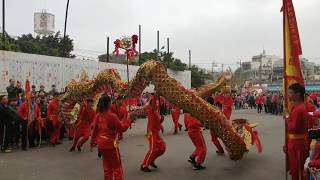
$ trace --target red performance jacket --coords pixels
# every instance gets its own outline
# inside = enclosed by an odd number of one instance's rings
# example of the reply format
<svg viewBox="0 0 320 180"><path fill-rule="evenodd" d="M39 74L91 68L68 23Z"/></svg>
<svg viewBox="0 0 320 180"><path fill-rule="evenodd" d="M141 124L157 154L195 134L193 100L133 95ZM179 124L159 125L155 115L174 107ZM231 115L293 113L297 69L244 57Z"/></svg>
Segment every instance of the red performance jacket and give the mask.
<svg viewBox="0 0 320 180"><path fill-rule="evenodd" d="M186 126L188 130L189 133L194 132L196 132L201 131L201 127L203 126L196 118L192 117L189 113L185 113L186 122Z"/></svg>
<svg viewBox="0 0 320 180"><path fill-rule="evenodd" d="M93 130L91 144L97 144L100 150L101 149L112 149L116 147L117 145L117 134L125 132L129 127L130 125L130 121L126 120L124 121L120 121L118 117L113 113L109 111L106 112L100 113L99 112L96 116L94 129Z"/></svg>
<svg viewBox="0 0 320 180"><path fill-rule="evenodd" d="M118 116L119 119L122 120L127 119L127 117L128 113L125 105L123 104L119 106L115 104L112 104L110 111Z"/></svg>
<svg viewBox="0 0 320 180"><path fill-rule="evenodd" d="M54 99L49 103L48 108L48 116L49 120L53 121L54 122L59 122L59 101L58 99Z"/></svg>
<svg viewBox="0 0 320 180"><path fill-rule="evenodd" d="M161 129L162 125L161 124L161 118L159 108L159 103L157 99L158 98L152 97L152 99L147 106L146 109L148 121L147 126L147 132L153 132L158 133Z"/></svg>
<svg viewBox="0 0 320 180"><path fill-rule="evenodd" d="M90 126L94 120L96 114L94 109L86 104L85 104L80 107L80 111L79 113L77 127L80 128L90 128Z"/></svg>
<svg viewBox="0 0 320 180"><path fill-rule="evenodd" d="M18 115L21 119L26 120L27 120L28 116L27 107L27 103L25 102L19 107L18 111ZM36 104L33 105L35 109L34 108L35 112L35 120L37 120L41 118L41 112L39 106Z"/></svg>

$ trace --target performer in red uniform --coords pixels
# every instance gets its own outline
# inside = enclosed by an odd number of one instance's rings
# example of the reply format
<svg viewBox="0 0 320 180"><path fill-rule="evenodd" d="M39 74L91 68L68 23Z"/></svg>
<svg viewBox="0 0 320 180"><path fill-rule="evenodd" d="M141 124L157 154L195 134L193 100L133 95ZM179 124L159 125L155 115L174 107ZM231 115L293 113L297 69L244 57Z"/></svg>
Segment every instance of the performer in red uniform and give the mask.
<svg viewBox="0 0 320 180"><path fill-rule="evenodd" d="M230 92L226 92L222 99L223 105L223 110L222 110L224 114L227 118L228 119L230 119L232 111L233 101L232 96L231 98ZM212 139L211 137L211 139L213 143L216 147L217 149L216 153L219 155L223 155L224 154L224 150L217 137L213 131L210 131Z"/></svg>
<svg viewBox="0 0 320 180"><path fill-rule="evenodd" d="M174 134L177 134L178 132L178 128L181 132L182 125L179 122L180 115L180 111L181 111L179 107L173 104L170 104L171 108L171 114L174 125Z"/></svg>
<svg viewBox="0 0 320 180"><path fill-rule="evenodd" d="M95 121L95 125L93 130L91 142L91 148L97 145L100 153L102 154L103 162L104 176L104 180L123 180L124 176L121 161L121 157L119 152L118 143L118 139L117 137L119 132L125 132L130 126L131 122L127 120L121 121L119 119L115 114L110 111L111 104L111 100L109 96L103 95L99 100L97 107L97 113Z"/></svg>
<svg viewBox="0 0 320 180"><path fill-rule="evenodd" d="M258 95L256 98L256 103L258 107L257 106L258 112L259 113L263 112L262 111L262 106L264 102L264 99L262 95Z"/></svg>
<svg viewBox="0 0 320 180"><path fill-rule="evenodd" d="M155 168L158 168L155 164L155 160L165 152L166 147L165 143L161 137L159 132L161 129L161 118L159 110L159 104L158 99L156 95L152 94L150 98L150 99L145 106L147 112L148 122L147 127L149 146L149 150L146 155L142 165L141 166L141 170L145 172L150 172L152 171L149 169L149 165Z"/></svg>
<svg viewBox="0 0 320 180"><path fill-rule="evenodd" d="M54 97L50 102L48 106L48 118L51 123L52 127L53 127L53 131L50 136L50 141L51 145L62 144L57 140L59 140L60 134L61 124L59 116L59 94L55 92Z"/></svg>
<svg viewBox="0 0 320 180"><path fill-rule="evenodd" d="M41 121L41 112L39 107L35 102L35 98L34 96L31 105L29 112L28 109L29 108L27 102L25 102L19 107L18 112L17 112L22 121L21 123L22 131L22 149L25 150L27 149L27 138L29 142L29 147L31 148L35 147L35 143L34 141L37 135L36 128L37 123L40 121Z"/></svg>
<svg viewBox="0 0 320 180"><path fill-rule="evenodd" d="M224 115L228 118L226 119L230 119L232 111L232 107L234 103L230 93L228 92L224 94L223 97L223 111Z"/></svg>
<svg viewBox="0 0 320 180"><path fill-rule="evenodd" d="M308 113L304 102L305 88L297 83L290 86L288 90L288 96L289 100L293 103L292 109L289 115L286 115L287 131L287 138L288 140L287 149L289 164L290 173L292 177L292 180L300 180L304 179L304 162L308 155L308 143L307 139L308 127Z"/></svg>
<svg viewBox="0 0 320 180"><path fill-rule="evenodd" d="M116 114L120 120L120 121L125 120L128 118L127 104L130 102L124 103L122 103L122 98L120 97L118 97L115 102L111 105L111 109L110 109L112 113ZM119 135L119 140L122 140L123 138L123 133L120 132L118 135Z"/></svg>
<svg viewBox="0 0 320 180"><path fill-rule="evenodd" d="M86 102L85 102L81 105L79 114L78 118L78 122L76 124L76 130L74 136L73 144L69 151L71 152L75 150L75 147L77 147L78 151L81 151L81 148L84 143L89 139L91 132L91 127L93 120L94 122L95 115L95 111L93 108L93 100L91 99L87 99Z"/></svg>
<svg viewBox="0 0 320 180"><path fill-rule="evenodd" d="M206 144L202 134L202 130L201 127L203 126L198 120L193 117L188 113L185 113L187 126L188 128L188 134L193 143L196 148L195 150L189 158L188 162L189 161L194 167L196 171L197 170L205 169L204 165L203 167L202 165L205 159L207 150L206 148Z"/></svg>

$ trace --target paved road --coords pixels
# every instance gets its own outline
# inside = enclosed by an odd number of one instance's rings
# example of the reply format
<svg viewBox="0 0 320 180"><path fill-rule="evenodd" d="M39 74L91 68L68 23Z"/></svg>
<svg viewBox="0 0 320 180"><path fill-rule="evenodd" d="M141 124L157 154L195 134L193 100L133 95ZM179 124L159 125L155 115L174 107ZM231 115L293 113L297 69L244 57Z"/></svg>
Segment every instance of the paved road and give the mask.
<svg viewBox="0 0 320 180"><path fill-rule="evenodd" d="M264 152L259 155L254 147L242 160L237 162L232 161L226 156L216 156L214 147L210 141L209 133L205 131L205 136L208 149L205 165L207 169L203 171L194 171L187 161L188 156L193 150L193 146L185 131L178 135L172 135L172 125L171 118L167 117L165 124L165 132L164 136L167 146L167 151L156 163L161 168L151 173L144 173L139 170L139 166L144 157L148 147L145 135L146 123L144 119L139 120L125 136L124 140L120 146L125 173L125 179L130 180L139 180L143 179L156 180L193 180L197 178L204 180L249 180L253 179L264 180L278 180L284 178L284 156L282 152L283 138L283 124L280 116L263 115L258 115L255 111L248 110L234 111L233 118L242 117L249 119L253 122L259 123L258 128L262 142L264 146ZM48 180L103 180L102 162L96 157L96 153L91 153L88 146L84 147L82 153L68 153L71 142L67 141L62 145L55 147L46 147L39 149L35 149L25 152L19 151L9 154L0 154L0 180L37 180L41 179Z"/></svg>

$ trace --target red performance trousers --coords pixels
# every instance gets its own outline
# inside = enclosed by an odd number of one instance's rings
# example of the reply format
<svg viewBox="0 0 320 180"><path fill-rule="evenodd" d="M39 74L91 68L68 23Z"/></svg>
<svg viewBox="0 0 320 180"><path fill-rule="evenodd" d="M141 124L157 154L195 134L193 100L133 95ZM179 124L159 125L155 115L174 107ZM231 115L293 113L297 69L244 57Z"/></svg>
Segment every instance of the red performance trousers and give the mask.
<svg viewBox="0 0 320 180"><path fill-rule="evenodd" d="M290 140L289 138L288 143L288 156L290 173L292 177L292 180L303 180L304 178L304 165L305 161L308 156L308 152L307 141L305 140Z"/></svg>
<svg viewBox="0 0 320 180"><path fill-rule="evenodd" d="M121 159L118 147L116 147L112 149L99 149L102 155L103 161L104 176L104 180L124 180L124 176L121 161Z"/></svg>
<svg viewBox="0 0 320 180"><path fill-rule="evenodd" d="M52 121L53 129L54 129L50 136L50 141L52 144L56 144L58 141L60 137L60 133L61 125L60 121L54 120Z"/></svg>
<svg viewBox="0 0 320 180"><path fill-rule="evenodd" d="M85 127L79 128L75 131L73 143L72 147L75 148L77 146L81 147L90 137L90 125L89 127Z"/></svg>
<svg viewBox="0 0 320 180"><path fill-rule="evenodd" d="M142 166L145 167L149 166L152 163L160 156L165 153L166 147L165 143L161 137L158 132L149 132L148 135L149 146L149 150L146 155L143 162Z"/></svg>
<svg viewBox="0 0 320 180"><path fill-rule="evenodd" d="M211 139L213 143L216 147L219 152L224 152L223 148L220 143L216 135L211 131L210 131L212 139L211 137Z"/></svg>
<svg viewBox="0 0 320 180"><path fill-rule="evenodd" d="M174 130L177 131L179 127L180 126L181 126L179 123L180 111L172 111L171 114L174 125Z"/></svg>
<svg viewBox="0 0 320 180"><path fill-rule="evenodd" d="M193 152L191 156L195 158L197 158L197 160L196 160L198 164L202 164L204 162L206 155L207 150L205 141L204 139L201 131L190 131L192 132L188 132L188 134L191 139L193 143L196 148L194 152Z"/></svg>

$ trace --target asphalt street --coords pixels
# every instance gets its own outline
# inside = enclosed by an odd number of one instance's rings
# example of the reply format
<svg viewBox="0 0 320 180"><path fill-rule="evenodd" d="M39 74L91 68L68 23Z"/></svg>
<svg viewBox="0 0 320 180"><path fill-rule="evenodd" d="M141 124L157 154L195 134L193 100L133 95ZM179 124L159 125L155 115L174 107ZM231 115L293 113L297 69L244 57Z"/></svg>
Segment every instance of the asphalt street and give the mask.
<svg viewBox="0 0 320 180"><path fill-rule="evenodd" d="M248 119L252 122L258 123L258 129L263 146L263 154L258 154L255 147L239 161L231 161L228 156L218 156L215 152L215 148L211 142L209 132L204 132L208 150L205 163L206 169L202 171L195 171L187 161L190 154L195 149L186 132L183 131L177 135L173 135L173 124L170 116L167 116L164 123L165 129L163 136L167 146L166 153L155 162L160 168L150 173L144 173L139 170L140 165L148 148L148 143L146 137L146 119L140 119L133 125L132 129L125 134L124 139L120 144L120 148L125 175L125 180L192 180L196 179L207 180L277 180L284 179L285 171L284 155L282 152L282 147L284 140L284 127L282 117L264 114L258 114L253 110L239 110L233 112L232 118L238 118L240 117ZM98 159L96 152L90 152L88 142L81 152L75 152L73 153L67 152L71 145L71 141L64 141L64 143L55 147L46 147L24 151L17 150L9 154L0 153L0 180L88 180L103 180L102 160ZM182 115L179 122L183 122Z"/></svg>

